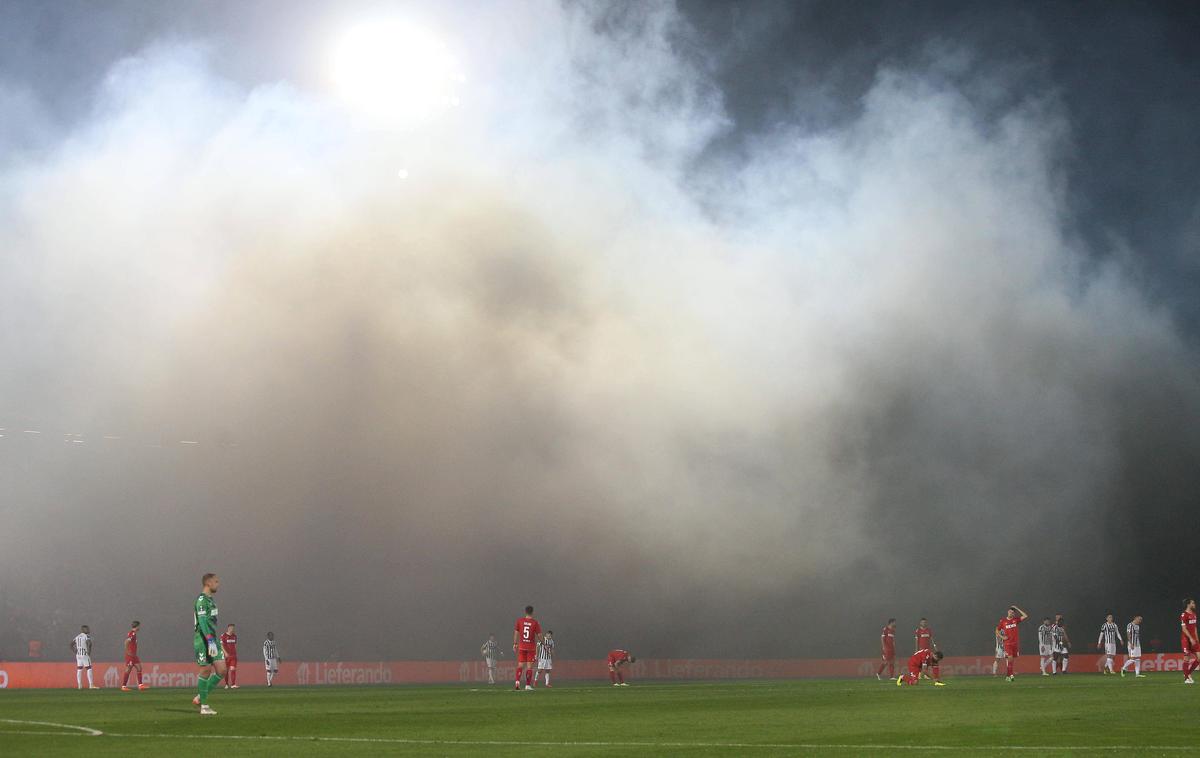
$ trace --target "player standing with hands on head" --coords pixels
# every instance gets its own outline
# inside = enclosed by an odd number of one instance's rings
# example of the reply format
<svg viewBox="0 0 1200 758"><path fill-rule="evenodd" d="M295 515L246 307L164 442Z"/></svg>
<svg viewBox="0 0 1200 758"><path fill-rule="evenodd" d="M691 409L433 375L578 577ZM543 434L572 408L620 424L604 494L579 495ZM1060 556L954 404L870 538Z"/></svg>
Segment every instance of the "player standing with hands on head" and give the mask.
<svg viewBox="0 0 1200 758"><path fill-rule="evenodd" d="M217 715L207 702L210 692L217 688L225 672L225 664L224 655L218 643L216 629L218 614L218 608L213 597L220 587L220 579L214 573L205 573L202 578L202 591L194 601L194 655L199 670L197 686L198 694L193 700L193 704L200 706L200 715Z"/></svg>
<svg viewBox="0 0 1200 758"><path fill-rule="evenodd" d="M1200 665L1200 641L1197 637L1197 627L1196 600L1187 597L1184 601L1184 611L1180 614L1181 630L1181 647L1184 654L1184 684L1193 684L1192 674Z"/></svg>
<svg viewBox="0 0 1200 758"><path fill-rule="evenodd" d="M235 625L231 623L227 625L225 632L221 634L220 641L226 661L227 673L225 688L240 688L236 683L236 677L238 664L237 649L237 638Z"/></svg>
<svg viewBox="0 0 1200 758"><path fill-rule="evenodd" d="M889 679L895 676L895 641L896 619L891 617L883 628L880 636L881 652L881 663L876 675L878 680L882 680L885 667Z"/></svg>
<svg viewBox="0 0 1200 758"><path fill-rule="evenodd" d="M121 691L131 691L128 686L128 682L131 671L136 669L137 677L137 686L140 691L150 688L143 683L143 673L142 666L138 652L138 642L137 637L141 622L134 620L125 640L124 647L125 670L121 687Z"/></svg>
<svg viewBox="0 0 1200 758"><path fill-rule="evenodd" d="M513 640L513 649L517 656L515 690L521 690L521 678L523 668L525 672L525 690L533 690L536 660L537 646L541 639L542 630L539 622L533 617L534 611L533 606L525 606L525 615L517 620L514 625Z"/></svg>
<svg viewBox="0 0 1200 758"><path fill-rule="evenodd" d="M94 682L94 677L91 656L93 644L90 634L90 630L87 625L83 625L79 634L73 640L70 646L72 651L76 658L77 670L76 668L77 689L82 689L82 673L86 670L89 689L100 689Z"/></svg>
<svg viewBox="0 0 1200 758"><path fill-rule="evenodd" d="M996 635L998 639L1003 640L1006 664L1006 681L1011 682L1015 679L1014 661L1019 655L1019 624L1028 619L1028 613L1013 604L1006 612L1006 616L999 621L996 627Z"/></svg>

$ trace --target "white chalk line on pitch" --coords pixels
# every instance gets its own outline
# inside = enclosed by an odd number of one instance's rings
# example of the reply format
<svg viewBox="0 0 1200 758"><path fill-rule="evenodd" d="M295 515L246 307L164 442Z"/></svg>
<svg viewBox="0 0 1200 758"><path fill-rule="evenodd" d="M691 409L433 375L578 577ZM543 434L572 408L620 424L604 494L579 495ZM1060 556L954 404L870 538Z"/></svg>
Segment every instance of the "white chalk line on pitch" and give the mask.
<svg viewBox="0 0 1200 758"><path fill-rule="evenodd" d="M628 741L529 741L507 740L448 740L407 738L312 736L137 733L108 733L87 727L47 722L3 720L8 723L50 726L76 730L72 732L21 731L17 732L0 731L0 734L25 734L45 736L83 736L140 739L217 739L249 741L308 742L481 747L547 747L648 748L842 750L872 751L881 750L985 752L1070 751L1114 752L1119 751L1164 751L1179 752L1195 750L1194 746L1126 745L1002 745L998 746L800 743L670 742Z"/></svg>
<svg viewBox="0 0 1200 758"><path fill-rule="evenodd" d="M39 735L46 736L100 736L104 732L87 727L53 722L9 719L0 719L0 723L4 723L31 726L43 726L61 729L74 730L67 732L53 732L29 730L16 731L0 730L0 735L7 734Z"/></svg>

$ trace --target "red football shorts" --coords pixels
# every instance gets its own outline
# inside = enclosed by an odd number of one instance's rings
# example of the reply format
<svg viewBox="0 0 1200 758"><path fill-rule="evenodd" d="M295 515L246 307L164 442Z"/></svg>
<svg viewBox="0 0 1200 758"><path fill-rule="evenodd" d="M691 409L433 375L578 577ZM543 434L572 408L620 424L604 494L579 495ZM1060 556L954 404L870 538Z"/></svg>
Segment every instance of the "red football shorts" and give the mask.
<svg viewBox="0 0 1200 758"><path fill-rule="evenodd" d="M236 668L238 664L238 659L235 657L226 657L226 664L227 668Z"/></svg>
<svg viewBox="0 0 1200 758"><path fill-rule="evenodd" d="M125 656L125 665L141 665L140 657L136 656Z"/></svg>
<svg viewBox="0 0 1200 758"><path fill-rule="evenodd" d="M1198 652L1197 646L1192 643L1190 639L1185 636L1181 638L1181 649L1184 654L1192 654Z"/></svg>
<svg viewBox="0 0 1200 758"><path fill-rule="evenodd" d="M1014 658L1019 656L1019 649L1017 645L1004 644L1004 651L1007 657L1011 657Z"/></svg>
<svg viewBox="0 0 1200 758"><path fill-rule="evenodd" d="M517 652L517 663L533 663L536 659L536 648L519 648Z"/></svg>
<svg viewBox="0 0 1200 758"><path fill-rule="evenodd" d="M881 655L882 660L887 661L894 661L895 657L894 651L890 651L884 652Z"/></svg>

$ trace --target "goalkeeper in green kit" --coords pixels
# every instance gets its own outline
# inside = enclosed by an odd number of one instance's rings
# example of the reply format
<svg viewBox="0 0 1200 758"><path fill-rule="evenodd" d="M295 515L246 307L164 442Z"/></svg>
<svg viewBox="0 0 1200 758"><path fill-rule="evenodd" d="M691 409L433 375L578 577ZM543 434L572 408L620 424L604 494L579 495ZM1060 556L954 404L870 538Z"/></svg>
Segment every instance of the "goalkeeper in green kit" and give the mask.
<svg viewBox="0 0 1200 758"><path fill-rule="evenodd" d="M220 585L220 579L213 573L207 573L202 578L203 590L196 599L194 605L194 650L196 663L199 667L198 682L198 694L193 700L193 704L200 706L200 715L215 715L216 713L207 703L208 694L217 688L226 670L223 651L216 637L218 610L213 597Z"/></svg>

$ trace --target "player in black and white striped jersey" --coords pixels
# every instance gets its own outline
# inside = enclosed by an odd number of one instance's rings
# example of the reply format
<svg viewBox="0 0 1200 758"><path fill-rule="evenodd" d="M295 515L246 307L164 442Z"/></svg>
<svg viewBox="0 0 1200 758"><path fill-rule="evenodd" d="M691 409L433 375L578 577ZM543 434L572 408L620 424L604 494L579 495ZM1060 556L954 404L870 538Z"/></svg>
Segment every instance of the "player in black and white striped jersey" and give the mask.
<svg viewBox="0 0 1200 758"><path fill-rule="evenodd" d="M73 640L70 647L75 656L77 665L76 669L77 689L82 689L82 675L85 670L89 689L100 689L94 683L94 677L91 657L93 648L93 642L90 636L90 630L87 625L83 625L80 632Z"/></svg>
<svg viewBox="0 0 1200 758"><path fill-rule="evenodd" d="M1144 618L1140 615L1136 615L1126 626L1126 636L1127 656L1119 673L1124 678L1126 669L1132 664L1135 672L1135 678L1145 678L1145 675L1141 674L1140 669L1141 648L1140 641L1140 627Z"/></svg>
<svg viewBox="0 0 1200 758"><path fill-rule="evenodd" d="M1069 664L1070 639L1066 629L1065 618L1062 614L1056 614L1052 629L1054 640L1054 657L1058 667L1058 673L1067 673Z"/></svg>
<svg viewBox="0 0 1200 758"><path fill-rule="evenodd" d="M278 674L280 660L278 655L274 632L268 631L266 640L263 643L263 654L265 666L267 683L268 688L272 686L274 677Z"/></svg>
<svg viewBox="0 0 1200 758"><path fill-rule="evenodd" d="M1037 629L1040 661L1040 668L1042 676L1050 676L1056 672L1056 667L1054 659L1054 637L1053 626L1049 617L1044 617L1041 624ZM1051 672L1047 672L1048 663L1051 668Z"/></svg>
<svg viewBox="0 0 1200 758"><path fill-rule="evenodd" d="M993 662L993 668L992 675L995 676L998 674L999 665L1005 660L1005 655L1003 643L1003 639L997 636L995 640L995 658Z"/></svg>
<svg viewBox="0 0 1200 758"><path fill-rule="evenodd" d="M1101 627L1097 643L1097 649L1102 650L1105 657L1103 674L1116 674L1113 668L1113 660L1117 652L1117 644L1123 641L1119 629L1113 621L1113 614L1107 614L1105 623Z"/></svg>
<svg viewBox="0 0 1200 758"><path fill-rule="evenodd" d="M484 659L488 670L489 684L496 684L495 677L497 666L497 660L501 653L495 633L491 633L486 641L481 645L480 652Z"/></svg>
<svg viewBox="0 0 1200 758"><path fill-rule="evenodd" d="M553 660L555 653L555 644L552 631L548 631L543 634L543 639L539 642L537 650L537 674L544 672L545 687L551 687L550 680L550 674L553 667Z"/></svg>

